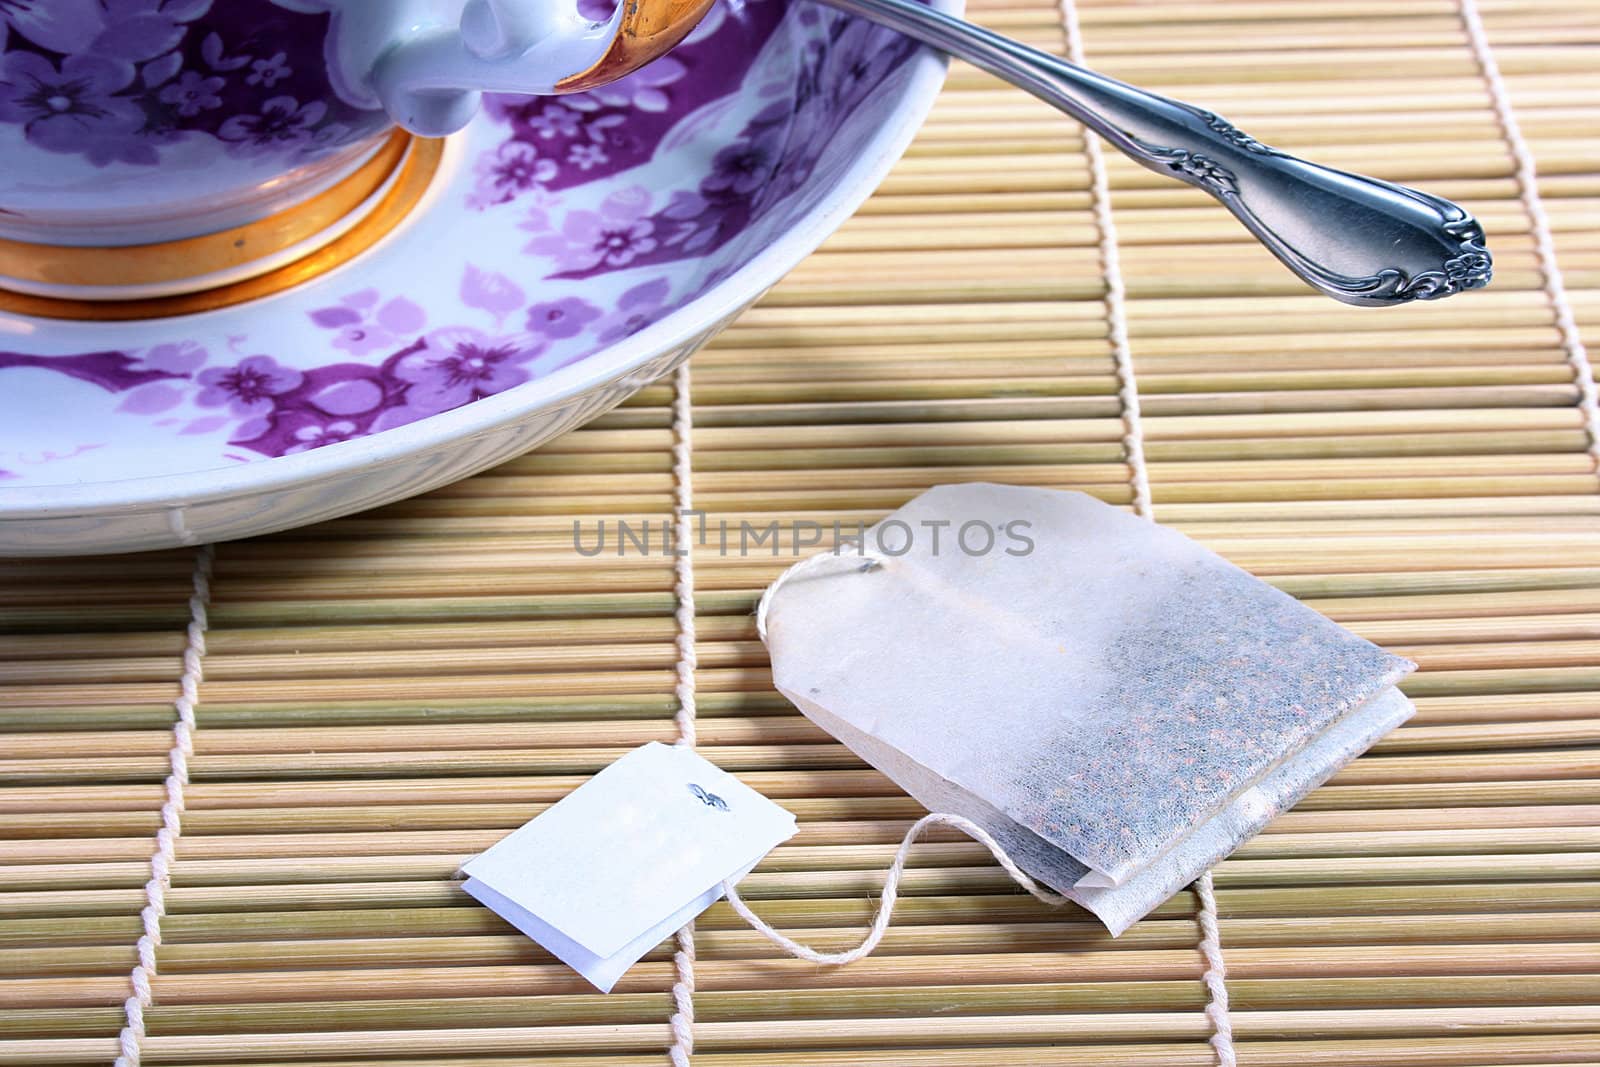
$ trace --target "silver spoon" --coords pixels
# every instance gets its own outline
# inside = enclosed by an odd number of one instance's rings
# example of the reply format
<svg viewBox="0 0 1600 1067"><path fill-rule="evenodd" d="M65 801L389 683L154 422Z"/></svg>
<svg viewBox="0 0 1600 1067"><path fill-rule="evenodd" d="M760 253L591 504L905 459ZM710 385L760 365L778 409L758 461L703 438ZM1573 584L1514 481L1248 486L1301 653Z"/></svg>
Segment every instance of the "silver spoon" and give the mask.
<svg viewBox="0 0 1600 1067"><path fill-rule="evenodd" d="M1122 152L1151 170L1172 175L1213 195L1295 274L1334 299L1357 306L1388 306L1420 299L1435 299L1487 285L1493 269L1481 227L1470 214L1448 200L1389 182L1327 168L1262 144L1211 112L1122 83L910 0L824 0L832 7L883 25L959 58L1031 93L1089 126Z"/></svg>

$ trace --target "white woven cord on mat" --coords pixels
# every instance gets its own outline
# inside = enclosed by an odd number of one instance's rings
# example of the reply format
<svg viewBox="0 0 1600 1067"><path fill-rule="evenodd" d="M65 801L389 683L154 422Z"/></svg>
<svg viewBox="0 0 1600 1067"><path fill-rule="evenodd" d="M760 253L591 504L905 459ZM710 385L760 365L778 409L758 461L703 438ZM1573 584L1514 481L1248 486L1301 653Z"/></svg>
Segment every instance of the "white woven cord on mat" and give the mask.
<svg viewBox="0 0 1600 1067"><path fill-rule="evenodd" d="M693 508L692 471L692 407L689 364L682 363L674 375L672 408L674 499L674 585L677 653L675 695L678 705L675 719L679 734L677 745L693 749L696 743L696 648L693 543L690 512ZM675 1010L670 1020L673 1038L668 1055L674 1067L688 1067L693 1053L695 962L694 924L692 920L676 933L678 948L674 955L675 980L672 989Z"/></svg>
<svg viewBox="0 0 1600 1067"><path fill-rule="evenodd" d="M1144 456L1144 443L1139 396L1127 328L1126 294L1120 259L1118 236L1112 210L1108 173L1099 136L1083 127L1081 131L1091 174L1091 197L1099 238L1099 251L1106 290L1104 298L1108 328L1118 378L1124 435L1122 439L1134 495L1134 509L1145 518L1153 518L1151 491ZM1069 60L1078 65L1085 65L1075 0L1061 0L1061 10Z"/></svg>
<svg viewBox="0 0 1600 1067"><path fill-rule="evenodd" d="M165 780L166 798L160 810L161 826L156 835L156 849L150 862L151 876L145 886L146 903L140 913L142 932L136 943L137 962L130 975L133 992L125 1001L126 1023L119 1035L120 1053L115 1062L118 1067L139 1067L145 1033L144 1010L152 1001L151 981L157 970L156 955L161 943L161 925L185 803L184 791L189 782L188 759L192 755L198 687L202 679L215 548L205 544L196 550L189 604L190 613L177 698L173 701L177 717L173 730L174 741L169 753L169 774Z"/></svg>
<svg viewBox="0 0 1600 1067"><path fill-rule="evenodd" d="M1119 386L1124 431L1123 442L1136 513L1154 522L1154 509L1145 454L1139 393L1127 327L1126 295L1107 170L1099 137L1088 129L1082 130L1092 178L1091 197L1100 238L1099 247L1106 292L1104 300ZM1209 999L1205 1011L1212 1024L1211 1044L1219 1067L1236 1067L1237 1057L1233 1040L1226 979L1226 967L1220 937L1212 873L1207 869L1195 883L1200 904L1197 917L1201 932L1199 947L1207 965L1203 977ZM1069 61L1081 66L1086 64L1075 0L1060 0Z"/></svg>
<svg viewBox="0 0 1600 1067"><path fill-rule="evenodd" d="M1545 292L1552 308L1565 355L1574 375L1579 394L1579 405L1589 440L1588 451L1596 470L1600 472L1600 398L1597 394L1593 368L1581 338L1556 255L1551 227L1539 190L1535 160L1516 118L1512 102L1491 46L1475 0L1458 0L1460 16L1489 94L1496 118L1515 165L1515 180L1530 223Z"/></svg>

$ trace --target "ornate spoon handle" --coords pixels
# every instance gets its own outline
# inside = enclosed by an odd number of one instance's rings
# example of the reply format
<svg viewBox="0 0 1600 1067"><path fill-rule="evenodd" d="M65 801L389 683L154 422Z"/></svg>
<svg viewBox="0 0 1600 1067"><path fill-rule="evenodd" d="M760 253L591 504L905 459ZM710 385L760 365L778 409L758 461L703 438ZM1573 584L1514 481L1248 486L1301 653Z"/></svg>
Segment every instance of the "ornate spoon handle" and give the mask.
<svg viewBox="0 0 1600 1067"><path fill-rule="evenodd" d="M1489 283L1492 264L1477 220L1451 201L1389 182L1324 167L1261 144L1214 113L1122 83L910 0L826 0L832 7L872 20L966 61L1028 91L1089 126L1118 149L1151 170L1172 175L1213 195L1291 270L1324 294L1356 306L1387 306L1419 299L1436 299Z"/></svg>

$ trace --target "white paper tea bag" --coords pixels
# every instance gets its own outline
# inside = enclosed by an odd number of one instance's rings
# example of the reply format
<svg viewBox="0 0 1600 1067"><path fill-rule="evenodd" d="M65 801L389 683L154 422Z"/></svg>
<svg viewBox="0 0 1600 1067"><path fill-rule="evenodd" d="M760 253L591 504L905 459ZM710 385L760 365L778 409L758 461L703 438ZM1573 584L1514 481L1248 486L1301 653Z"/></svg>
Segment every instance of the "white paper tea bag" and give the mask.
<svg viewBox="0 0 1600 1067"><path fill-rule="evenodd" d="M804 564L774 587L764 615L776 686L803 712L930 809L964 815L993 835L1025 872L1086 906L1118 934L1223 857L1413 712L1394 684L1413 668L1183 536L1079 493L984 484L933 488L868 531L860 548Z"/></svg>

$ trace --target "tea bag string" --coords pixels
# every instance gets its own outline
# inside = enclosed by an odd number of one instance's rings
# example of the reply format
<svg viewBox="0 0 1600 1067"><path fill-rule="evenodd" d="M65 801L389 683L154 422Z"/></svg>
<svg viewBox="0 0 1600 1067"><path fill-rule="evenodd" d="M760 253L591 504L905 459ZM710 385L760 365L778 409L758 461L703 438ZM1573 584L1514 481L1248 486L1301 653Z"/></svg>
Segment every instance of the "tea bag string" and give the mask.
<svg viewBox="0 0 1600 1067"><path fill-rule="evenodd" d="M885 563L880 557L863 554L853 558L835 551L817 553L788 567L764 591L758 603L755 614L756 627L759 638L764 646L768 646L768 616L770 606L777 592L787 583L805 573L828 568L829 563L848 563L850 568L862 573L869 573L880 569Z"/></svg>
<svg viewBox="0 0 1600 1067"><path fill-rule="evenodd" d="M771 926L749 907L730 880L721 884L730 906L747 924L790 955L816 964L841 965L858 961L873 952L887 932L898 897L899 886L914 843L929 829L938 825L956 829L986 847L1004 871L1029 894L1047 905L1060 906L1069 899L1046 889L1024 872L988 832L971 820L953 813L933 812L917 820L907 831L885 876L877 911L868 932L855 948L837 952L822 952L799 942ZM865 554L854 559L834 552L824 552L801 561L784 571L765 591L756 609L756 630L764 645L768 643L769 609L776 594L786 583L806 573L832 568L829 564L846 563L859 573L869 573L884 566L883 559Z"/></svg>
<svg viewBox="0 0 1600 1067"><path fill-rule="evenodd" d="M917 820L907 832L885 877L878 908L867 934L854 948L838 952L823 952L797 941L773 927L755 913L743 899L731 881L723 881L722 888L731 907L751 927L792 956L817 964L840 965L852 963L871 954L886 934L898 896L898 890L912 847L928 828L946 826L959 830L987 848L1007 874L1032 896L1044 903L1055 906L1067 903L1067 898L1043 888L1017 866L997 841L979 825L961 816L950 813L930 813Z"/></svg>

